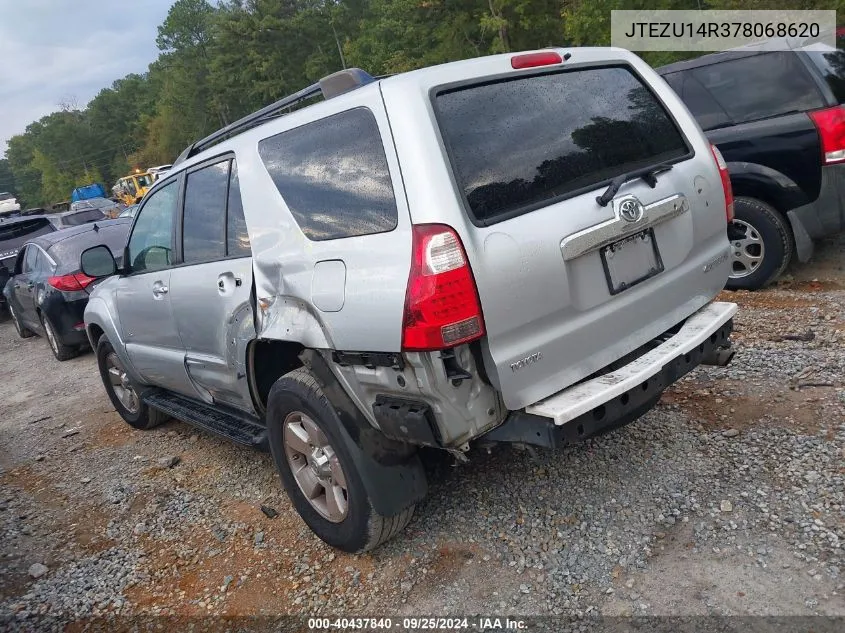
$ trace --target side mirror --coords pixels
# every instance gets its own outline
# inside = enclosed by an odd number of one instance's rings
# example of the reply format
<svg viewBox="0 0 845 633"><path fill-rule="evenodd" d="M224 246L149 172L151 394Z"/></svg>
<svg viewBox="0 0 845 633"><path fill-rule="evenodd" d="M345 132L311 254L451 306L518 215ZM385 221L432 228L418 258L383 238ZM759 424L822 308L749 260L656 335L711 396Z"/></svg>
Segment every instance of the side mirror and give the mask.
<svg viewBox="0 0 845 633"><path fill-rule="evenodd" d="M113 255L108 246L100 245L86 249L80 256L80 267L83 273L89 277L98 278L106 277L114 274L117 269L116 263Z"/></svg>

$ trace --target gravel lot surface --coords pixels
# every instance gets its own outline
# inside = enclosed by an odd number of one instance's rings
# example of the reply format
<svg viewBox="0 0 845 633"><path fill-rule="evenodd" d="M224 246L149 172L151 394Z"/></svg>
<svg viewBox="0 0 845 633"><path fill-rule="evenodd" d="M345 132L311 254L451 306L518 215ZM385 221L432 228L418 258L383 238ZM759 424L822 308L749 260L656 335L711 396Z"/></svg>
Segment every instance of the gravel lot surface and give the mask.
<svg viewBox="0 0 845 633"><path fill-rule="evenodd" d="M474 451L468 464L455 465L445 455L427 455L430 491L405 533L373 553L358 557L339 553L322 544L301 522L281 489L270 458L173 421L148 433L131 430L114 411L104 394L91 353L59 364L41 339L18 340L10 321L0 325L0 630L41 629L96 616L329 614L334 615L495 614L502 615L845 615L845 239L821 244L813 264L794 267L778 286L759 293L724 293L742 305L734 338L739 350L730 368L700 368L666 393L659 406L640 421L602 438L555 452L494 448L492 452ZM279 513L270 519L260 507Z"/></svg>

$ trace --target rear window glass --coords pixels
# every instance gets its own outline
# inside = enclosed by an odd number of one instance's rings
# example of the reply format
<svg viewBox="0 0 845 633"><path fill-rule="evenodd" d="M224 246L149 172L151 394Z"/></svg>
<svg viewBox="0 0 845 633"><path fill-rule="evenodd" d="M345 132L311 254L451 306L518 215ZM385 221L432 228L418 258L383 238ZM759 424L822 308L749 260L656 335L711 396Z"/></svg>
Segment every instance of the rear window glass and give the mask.
<svg viewBox="0 0 845 633"><path fill-rule="evenodd" d="M16 255L20 247L27 241L38 236L53 232L55 230L51 223L45 218L38 218L36 219L7 223L0 222L0 259L5 259Z"/></svg>
<svg viewBox="0 0 845 633"><path fill-rule="evenodd" d="M99 209L90 209L63 216L62 220L62 224L68 226L75 226L98 220L105 218L105 216Z"/></svg>
<svg viewBox="0 0 845 633"><path fill-rule="evenodd" d="M103 244L109 247L116 259L121 260L131 224L130 222L122 222L106 226L100 226L98 231L92 230L77 234L53 244L48 250L51 257L55 260L62 271L78 270L80 257L83 250L95 246Z"/></svg>
<svg viewBox="0 0 845 633"><path fill-rule="evenodd" d="M732 123L726 112L693 76L688 72L682 71L663 76L664 78L682 99L703 129L708 130L729 125Z"/></svg>
<svg viewBox="0 0 845 633"><path fill-rule="evenodd" d="M721 62L689 70L691 73L735 123L747 122L794 112L800 112L824 106L822 97L806 68L793 52L773 52Z"/></svg>
<svg viewBox="0 0 845 633"><path fill-rule="evenodd" d="M604 67L539 75L464 87L439 93L435 98L439 124L450 151L453 167L475 219L482 224L494 222L599 186L627 171L681 158L690 152L673 121L651 91L626 67Z"/></svg>
<svg viewBox="0 0 845 633"><path fill-rule="evenodd" d="M837 101L841 104L845 103L845 51L837 49L826 52L816 51L806 51L810 58L819 70L833 93Z"/></svg>
<svg viewBox="0 0 845 633"><path fill-rule="evenodd" d="M311 240L328 240L390 231L397 226L397 209L382 140L373 114L367 108L355 108L279 134L259 142L259 153L274 183L304 234Z"/></svg>

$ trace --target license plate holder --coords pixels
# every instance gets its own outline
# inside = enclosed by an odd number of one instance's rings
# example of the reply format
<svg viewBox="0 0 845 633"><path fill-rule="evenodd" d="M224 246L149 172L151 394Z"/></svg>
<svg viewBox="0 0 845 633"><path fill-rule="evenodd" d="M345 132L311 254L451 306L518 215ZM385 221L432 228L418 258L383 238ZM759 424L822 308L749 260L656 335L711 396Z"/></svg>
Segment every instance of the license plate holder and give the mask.
<svg viewBox="0 0 845 633"><path fill-rule="evenodd" d="M664 267L657 245L652 227L601 248L600 254L609 291L611 295L616 295L662 272Z"/></svg>

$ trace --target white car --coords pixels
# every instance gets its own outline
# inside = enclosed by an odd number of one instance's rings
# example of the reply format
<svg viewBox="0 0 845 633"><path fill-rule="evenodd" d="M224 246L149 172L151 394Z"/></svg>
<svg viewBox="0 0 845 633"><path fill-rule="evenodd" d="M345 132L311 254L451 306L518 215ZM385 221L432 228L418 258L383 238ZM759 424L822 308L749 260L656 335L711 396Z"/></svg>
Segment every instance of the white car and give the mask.
<svg viewBox="0 0 845 633"><path fill-rule="evenodd" d="M14 196L10 193L6 192L0 192L0 214L11 213L20 211L21 207Z"/></svg>
<svg viewBox="0 0 845 633"><path fill-rule="evenodd" d="M172 164L166 164L149 168L148 172L153 175L155 181L160 178L168 171L172 168Z"/></svg>

